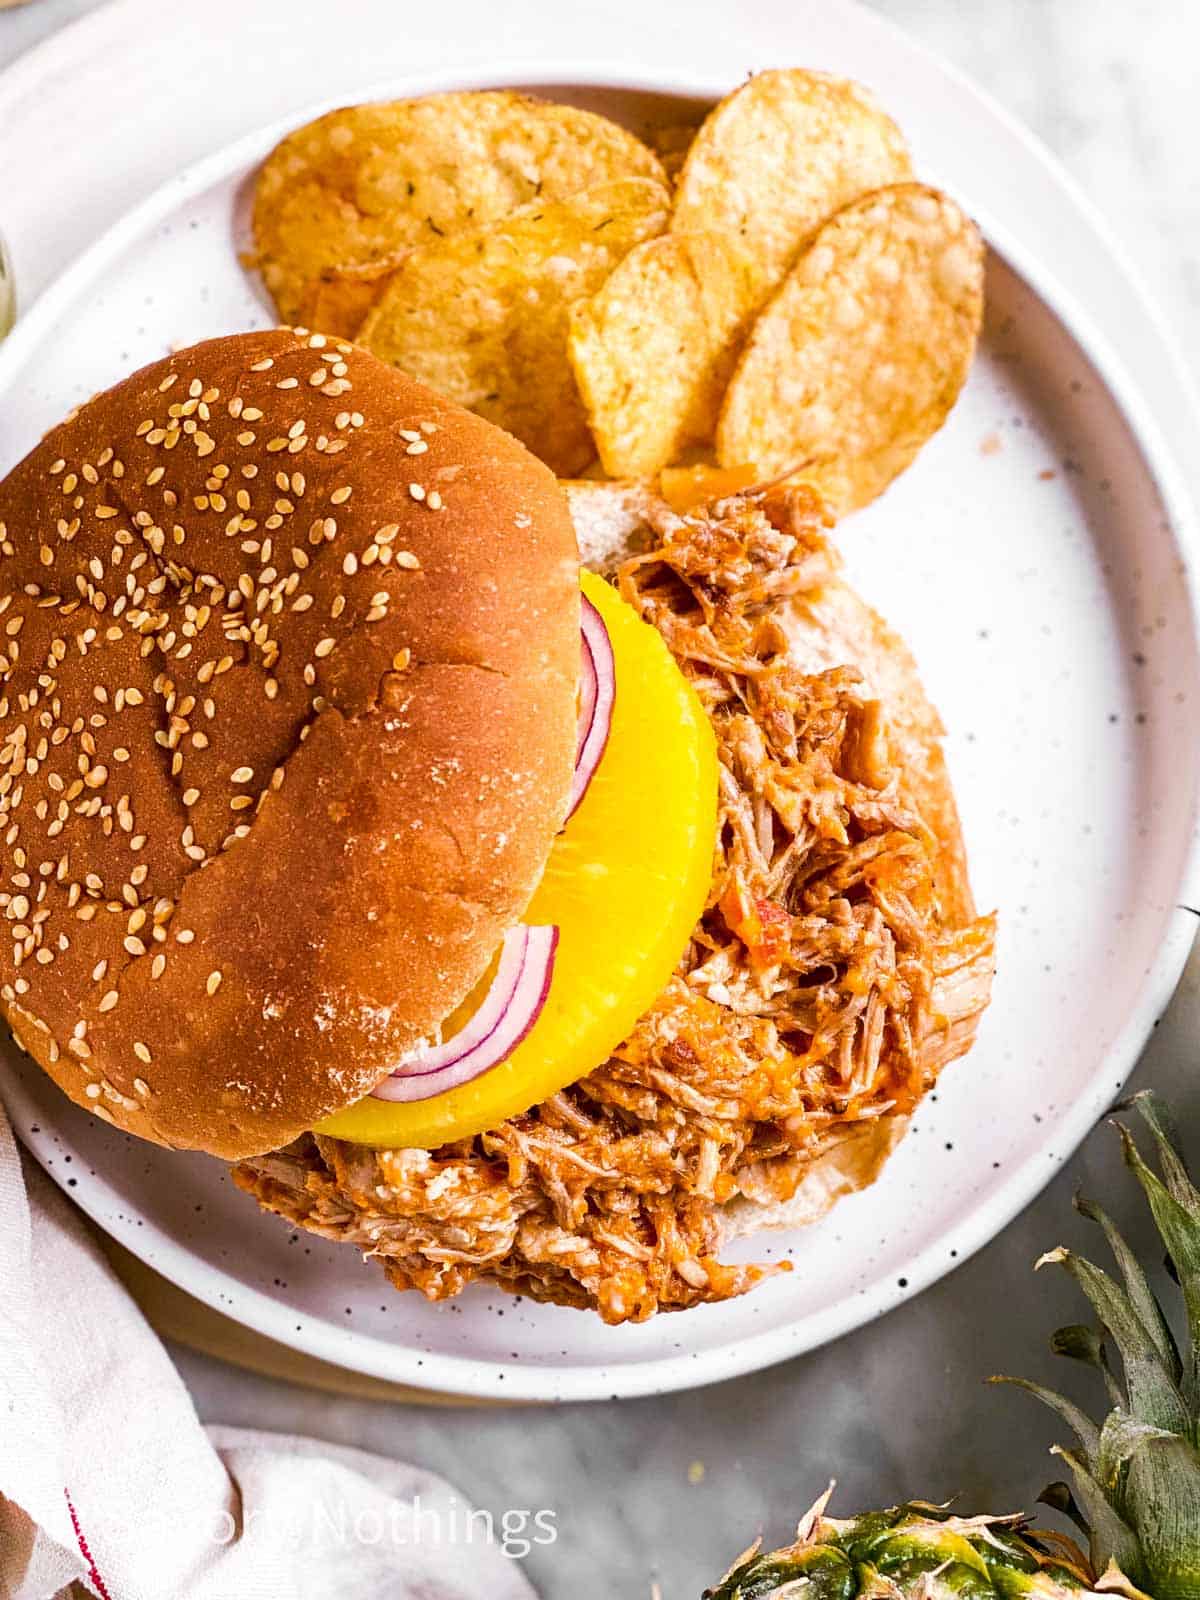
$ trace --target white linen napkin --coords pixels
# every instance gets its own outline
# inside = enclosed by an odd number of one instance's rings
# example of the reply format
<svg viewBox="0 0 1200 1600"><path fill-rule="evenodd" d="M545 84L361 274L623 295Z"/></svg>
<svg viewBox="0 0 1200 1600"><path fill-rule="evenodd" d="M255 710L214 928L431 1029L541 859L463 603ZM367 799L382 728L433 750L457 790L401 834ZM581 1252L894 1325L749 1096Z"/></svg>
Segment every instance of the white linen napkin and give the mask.
<svg viewBox="0 0 1200 1600"><path fill-rule="evenodd" d="M167 1353L102 1256L79 1216L16 1144L0 1108L0 1600L43 1600L91 1592L101 1600L396 1600L532 1600L533 1592L514 1561L487 1539L487 1519L470 1511L443 1480L416 1468L353 1450L283 1435L202 1426Z"/></svg>

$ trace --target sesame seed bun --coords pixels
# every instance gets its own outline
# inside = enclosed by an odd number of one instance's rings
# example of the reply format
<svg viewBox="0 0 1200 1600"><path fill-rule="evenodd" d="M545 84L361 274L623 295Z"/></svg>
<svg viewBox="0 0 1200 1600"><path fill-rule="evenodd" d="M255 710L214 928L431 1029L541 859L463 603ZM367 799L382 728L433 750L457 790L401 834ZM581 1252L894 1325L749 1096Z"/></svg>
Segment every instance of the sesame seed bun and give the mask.
<svg viewBox="0 0 1200 1600"><path fill-rule="evenodd" d="M534 890L565 809L574 758L578 628L577 552L569 516L552 475L509 436L347 344L284 330L209 341L138 372L67 419L0 486L0 548L8 581L0 591L0 904L9 937L0 943L0 1004L17 1040L76 1102L135 1135L232 1159L274 1148L368 1091L400 1053L428 1036L474 985Z"/></svg>

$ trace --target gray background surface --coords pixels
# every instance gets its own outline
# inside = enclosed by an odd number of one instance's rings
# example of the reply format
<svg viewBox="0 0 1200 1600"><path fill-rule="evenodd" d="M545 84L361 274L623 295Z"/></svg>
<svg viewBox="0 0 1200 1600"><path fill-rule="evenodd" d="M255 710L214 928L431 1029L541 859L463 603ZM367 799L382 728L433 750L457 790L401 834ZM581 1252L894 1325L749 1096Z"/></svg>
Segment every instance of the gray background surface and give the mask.
<svg viewBox="0 0 1200 1600"><path fill-rule="evenodd" d="M1026 1507L1055 1468L1045 1451L1056 1436L1049 1418L1021 1394L984 1387L983 1374L1006 1370L1061 1381L1045 1342L1050 1328L1082 1315L1068 1284L1052 1271L1032 1276L1035 1256L1058 1241L1090 1245L1089 1230L1069 1209L1078 1184L1134 1221L1138 1239L1148 1236L1110 1130L1100 1129L1039 1200L994 1243L920 1298L832 1347L763 1373L694 1393L648 1400L551 1410L444 1411L349 1401L271 1382L181 1350L177 1361L205 1420L303 1432L411 1459L443 1472L474 1500L495 1510L550 1507L557 1513L559 1543L530 1557L526 1570L545 1595L648 1597L657 1578L666 1600L689 1600L760 1530L777 1541L830 1477L838 1478L837 1511L881 1504L909 1495L937 1500L957 1495L964 1510ZM968 71L1055 150L1114 226L1164 309L1188 358L1200 357L1200 161L1196 143L1200 7L1187 0L1137 0L1118 6L1087 0L875 0L875 8ZM1200 959L1196 955L1134 1079L1170 1094L1192 1125L1200 1124L1196 1039L1200 1029ZM46 34L93 7L95 0L37 0L25 9L0 13L0 68Z"/></svg>

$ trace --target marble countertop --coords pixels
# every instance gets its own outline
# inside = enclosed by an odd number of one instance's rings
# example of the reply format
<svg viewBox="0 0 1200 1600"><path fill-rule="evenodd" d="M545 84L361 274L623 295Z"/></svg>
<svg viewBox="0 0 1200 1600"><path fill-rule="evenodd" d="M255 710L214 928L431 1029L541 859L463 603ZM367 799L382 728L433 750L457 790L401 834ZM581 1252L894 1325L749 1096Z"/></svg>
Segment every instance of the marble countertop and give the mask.
<svg viewBox="0 0 1200 1600"><path fill-rule="evenodd" d="M1055 1467L1046 1454L1056 1432L1032 1400L981 1383L987 1373L1010 1370L1061 1383L1045 1342L1052 1327L1079 1318L1082 1309L1058 1274L1032 1275L1035 1256L1058 1242L1091 1243L1069 1200L1077 1185L1143 1224L1111 1130L1100 1129L1041 1197L995 1242L919 1298L831 1347L763 1373L691 1394L557 1410L443 1410L353 1401L270 1381L183 1350L174 1353L204 1419L308 1433L417 1461L446 1475L476 1502L492 1507L551 1507L557 1512L558 1544L530 1556L526 1570L544 1594L649 1596L656 1580L666 1600L693 1598L759 1530L778 1542L831 1476L839 1479L835 1510L885 1504L909 1495L938 1501L957 1495L965 1510L1027 1508ZM1006 0L1002 5L966 7L955 0L874 0L877 9L968 71L1055 150L1117 230L1188 354L1200 356L1200 178L1195 150L1195 62L1200 43L1200 11L1171 0L1132 0L1120 8L1094 6L1091 0ZM1176 997L1153 1036L1134 1081L1163 1090L1200 1123L1200 1076L1194 1070L1200 1031L1200 955L1194 955ZM0 12L0 68L96 0L37 0L23 10Z"/></svg>

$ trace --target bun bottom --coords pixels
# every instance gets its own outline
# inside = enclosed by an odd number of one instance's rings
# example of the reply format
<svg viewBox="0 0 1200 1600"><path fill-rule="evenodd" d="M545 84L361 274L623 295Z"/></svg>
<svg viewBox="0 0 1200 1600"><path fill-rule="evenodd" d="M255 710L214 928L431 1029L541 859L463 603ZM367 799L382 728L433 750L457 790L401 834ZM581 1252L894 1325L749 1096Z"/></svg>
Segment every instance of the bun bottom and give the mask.
<svg viewBox="0 0 1200 1600"><path fill-rule="evenodd" d="M780 614L796 665L810 673L849 665L862 674L867 692L886 706L890 741L902 774L901 791L936 838L935 882L946 929L964 928L976 918L960 818L942 745L945 729L921 682L914 657L903 639L848 583L835 578L795 599ZM834 1130L821 1152L787 1161L777 1158L743 1172L740 1194L717 1211L724 1241L767 1230L793 1229L817 1220L840 1199L873 1183L909 1128L909 1116L892 1115ZM641 485L580 482L566 486L582 554L588 564L606 573L649 544L647 517L662 509L655 496ZM979 1013L973 1013L954 1031L955 1055L967 1050L974 1036Z"/></svg>

